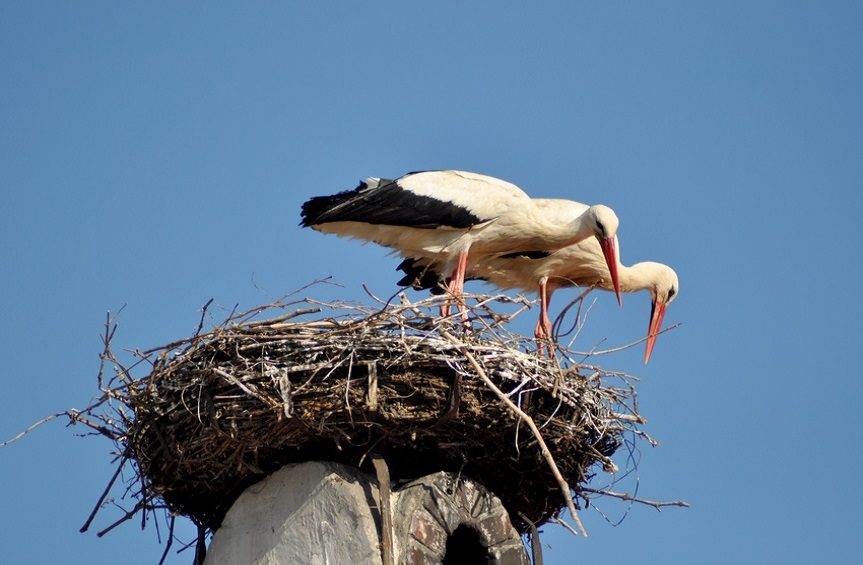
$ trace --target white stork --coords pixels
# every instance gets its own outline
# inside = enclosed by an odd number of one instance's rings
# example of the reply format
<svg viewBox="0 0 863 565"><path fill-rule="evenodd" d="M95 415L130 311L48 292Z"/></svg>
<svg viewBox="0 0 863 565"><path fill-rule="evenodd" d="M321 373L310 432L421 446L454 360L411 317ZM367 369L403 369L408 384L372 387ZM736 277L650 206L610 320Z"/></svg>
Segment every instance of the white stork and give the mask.
<svg viewBox="0 0 863 565"><path fill-rule="evenodd" d="M472 265L466 275L467 279L481 279L503 289L517 289L538 292L540 297L540 316L534 331L538 339L551 337L551 324L547 313L552 294L559 288L574 286L592 286L616 292L602 249L593 238L589 238L553 252L517 252L485 257ZM679 282L676 272L666 265L654 262L643 262L630 266L621 265L616 257L615 262L619 276L620 289L624 292L650 291L652 304L644 362L649 361L667 307L676 297L679 291ZM428 260L405 260L398 268L407 274L399 283L420 289L437 287L441 277L437 265ZM539 206L560 206L558 201L538 201Z"/></svg>
<svg viewBox="0 0 863 565"><path fill-rule="evenodd" d="M394 249L403 257L434 263L441 272L450 273L448 290L455 296L461 296L469 258L472 264L484 257L528 250L537 252L554 250L594 236L610 266L615 289L619 287L616 276L616 232L619 222L613 211L604 205L589 206L570 201L555 201L567 204L555 213L545 210L517 186L499 179L471 172L448 170L409 173L395 180L368 178L355 189L330 196L315 197L302 204L301 225L323 232L370 241Z"/></svg>

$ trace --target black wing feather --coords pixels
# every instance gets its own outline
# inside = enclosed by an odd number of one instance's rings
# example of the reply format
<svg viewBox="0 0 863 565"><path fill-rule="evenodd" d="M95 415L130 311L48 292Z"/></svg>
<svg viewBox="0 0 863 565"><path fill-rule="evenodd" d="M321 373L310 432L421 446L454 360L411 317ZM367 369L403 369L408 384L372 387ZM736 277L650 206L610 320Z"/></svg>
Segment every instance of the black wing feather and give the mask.
<svg viewBox="0 0 863 565"><path fill-rule="evenodd" d="M397 269L405 273L405 276L399 280L397 284L404 287L410 286L416 290L420 290L431 289L432 294L441 294L445 292L441 286L443 278L438 272L429 267L419 266L415 258L407 258L398 265Z"/></svg>
<svg viewBox="0 0 863 565"><path fill-rule="evenodd" d="M435 228L443 226L465 229L484 221L465 208L446 201L427 196L417 194L399 185L397 181L382 179L373 185L363 182L354 190L342 192L334 195L314 197L303 204L301 215L301 226L307 227L330 222L351 221L370 224L387 225L421 228Z"/></svg>
<svg viewBox="0 0 863 565"><path fill-rule="evenodd" d="M446 279L437 271L430 266L423 267L418 265L416 258L407 258L398 265L397 269L405 273L405 276L399 280L397 284L404 287L410 286L416 290L430 290L432 295L441 295L447 293L446 286L451 281ZM476 280L486 280L480 277L468 277L465 281Z"/></svg>
<svg viewBox="0 0 863 565"><path fill-rule="evenodd" d="M521 251L504 254L499 256L499 258L504 259L509 259L522 258L535 260L545 258L551 255L553 251L540 250L538 251Z"/></svg>

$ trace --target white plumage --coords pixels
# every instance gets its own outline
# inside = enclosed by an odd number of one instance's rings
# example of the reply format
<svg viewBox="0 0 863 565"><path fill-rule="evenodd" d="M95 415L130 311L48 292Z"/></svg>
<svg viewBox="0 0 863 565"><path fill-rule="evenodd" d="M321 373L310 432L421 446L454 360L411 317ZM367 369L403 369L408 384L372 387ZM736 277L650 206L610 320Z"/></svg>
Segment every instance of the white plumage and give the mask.
<svg viewBox="0 0 863 565"><path fill-rule="evenodd" d="M540 298L540 315L535 330L536 338L551 337L550 320L547 313L552 294L558 289L571 286L596 287L610 291L615 291L603 251L595 239L589 238L547 254L495 256L485 257L471 265L466 274L467 279L482 279L502 289L516 289L539 292ZM620 290L627 293L646 290L651 294L652 306L644 362L648 363L654 346L656 334L660 331L666 308L676 297L679 292L679 283L677 275L671 267L657 262L643 262L628 266L622 265L616 255L615 260L619 276ZM404 262L400 267L408 274L401 282L408 285L415 280L420 282L414 286L427 288L436 284L441 275L433 262L418 260L413 262Z"/></svg>
<svg viewBox="0 0 863 565"><path fill-rule="evenodd" d="M493 177L462 171L432 171L406 174L395 181L370 177L354 190L310 199L303 205L302 224L322 232L374 242L393 249L406 258L422 259L437 266L444 273L451 273L449 291L460 296L467 267L484 257L525 250L536 251L554 250L595 235L613 258L618 219L611 209L601 205L589 206L570 201L555 201L561 203L553 213L544 208L515 185Z"/></svg>

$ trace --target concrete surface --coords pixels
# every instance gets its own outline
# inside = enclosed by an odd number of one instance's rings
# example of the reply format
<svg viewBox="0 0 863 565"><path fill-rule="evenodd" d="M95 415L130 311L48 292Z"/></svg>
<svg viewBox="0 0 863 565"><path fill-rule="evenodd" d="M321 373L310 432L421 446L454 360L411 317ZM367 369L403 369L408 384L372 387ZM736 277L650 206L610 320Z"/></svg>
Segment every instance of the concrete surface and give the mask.
<svg viewBox="0 0 863 565"><path fill-rule="evenodd" d="M231 507L208 549L205 565L273 565L298 564L321 565L381 565L379 495L375 477L341 464L325 462L308 462L285 467L245 491ZM505 565L530 565L521 541L499 500L479 484L463 477L441 472L421 478L394 490L391 496L395 564L436 565L443 562L448 542L461 541L464 555L474 555L475 562Z"/></svg>

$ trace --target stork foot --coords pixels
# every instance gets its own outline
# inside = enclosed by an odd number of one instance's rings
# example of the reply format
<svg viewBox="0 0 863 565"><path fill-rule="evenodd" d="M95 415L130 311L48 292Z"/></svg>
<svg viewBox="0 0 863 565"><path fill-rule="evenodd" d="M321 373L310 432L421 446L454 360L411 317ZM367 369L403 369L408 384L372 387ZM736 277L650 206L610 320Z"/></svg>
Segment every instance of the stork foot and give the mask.
<svg viewBox="0 0 863 565"><path fill-rule="evenodd" d="M440 308L440 314L441 318L445 318L449 317L451 310L451 306L448 299Z"/></svg>
<svg viewBox="0 0 863 565"><path fill-rule="evenodd" d="M543 324L538 323L535 329L535 339L537 346L537 351L540 357L553 359L555 356L554 347L554 343L550 333Z"/></svg>

